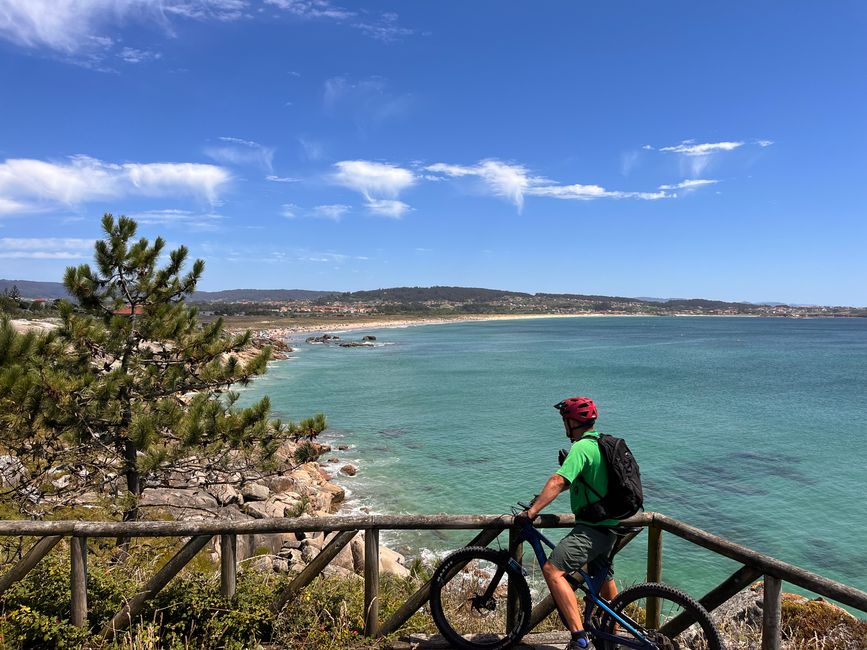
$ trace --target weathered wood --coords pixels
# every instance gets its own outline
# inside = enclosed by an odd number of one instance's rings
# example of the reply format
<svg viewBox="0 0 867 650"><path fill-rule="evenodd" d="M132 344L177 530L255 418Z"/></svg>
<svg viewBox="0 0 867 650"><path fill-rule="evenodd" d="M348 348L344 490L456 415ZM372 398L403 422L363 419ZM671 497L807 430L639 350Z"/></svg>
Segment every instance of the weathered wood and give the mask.
<svg viewBox="0 0 867 650"><path fill-rule="evenodd" d="M743 589L754 582L761 574L760 570L747 566L743 566L734 573L722 583L700 599L700 603L709 613L728 600Z"/></svg>
<svg viewBox="0 0 867 650"><path fill-rule="evenodd" d="M202 535L190 539L130 600L113 618L109 624L104 627L101 633L102 637L106 639L112 638L116 631L122 630L129 626L140 614L146 601L161 591L175 575L179 573L211 539L211 535Z"/></svg>
<svg viewBox="0 0 867 650"><path fill-rule="evenodd" d="M71 622L74 626L81 627L86 626L88 609L87 598L87 537L72 537L70 546L71 554Z"/></svg>
<svg viewBox="0 0 867 650"><path fill-rule="evenodd" d="M647 571L647 582L661 582L662 576L662 562L663 558L662 539L662 529L651 525L648 530ZM647 626L653 629L658 629L660 622L660 614L659 599L651 597L647 601L646 618Z"/></svg>
<svg viewBox="0 0 867 650"><path fill-rule="evenodd" d="M339 532L325 547L278 596L276 601L272 606L272 610L276 615L307 585L312 582L346 544L357 534L357 530Z"/></svg>
<svg viewBox="0 0 867 650"><path fill-rule="evenodd" d="M379 629L380 636L386 636L396 631L418 611L430 598L432 582L430 579L404 603L397 611L393 613ZM487 546L499 535L500 530L484 530L471 540L466 546Z"/></svg>
<svg viewBox="0 0 867 650"><path fill-rule="evenodd" d="M364 591L364 604L365 620L364 631L365 635L371 637L376 635L379 621L379 608L380 600L379 596L380 574L379 529L373 528L365 531Z"/></svg>
<svg viewBox="0 0 867 650"><path fill-rule="evenodd" d="M549 594L534 607L531 613L529 631L531 631L549 616L557 607L553 597ZM620 538L616 545L616 549L615 556L619 552L639 534L640 531L630 533ZM570 585L576 591L584 581L577 572L571 575Z"/></svg>
<svg viewBox="0 0 867 650"><path fill-rule="evenodd" d="M517 613L518 601L518 594L516 585L513 580L509 580L508 585L507 600L506 623L506 629L512 630ZM509 547L512 556L520 566L523 564L523 545L520 541L520 530L514 527L509 529Z"/></svg>
<svg viewBox="0 0 867 650"><path fill-rule="evenodd" d="M761 571L747 566L743 566L730 576L726 580L709 592L698 601L709 613L746 587L761 575ZM696 621L686 612L682 612L666 623L662 631L672 637L676 637Z"/></svg>
<svg viewBox="0 0 867 650"><path fill-rule="evenodd" d="M665 515L654 513L653 523L663 529L691 542L746 565L759 569L765 574L775 576L785 581L863 611L867 612L867 593L821 576L724 539Z"/></svg>
<svg viewBox="0 0 867 650"><path fill-rule="evenodd" d="M396 530L467 530L491 528L504 530L512 526L512 517L504 515L367 515L363 516L336 516L293 518L271 518L236 521L209 520L205 521L161 521L105 522L0 520L0 535L27 536L72 535L90 537L153 537L166 536L170 537L209 536L232 533L244 535L295 532L327 532L373 528ZM561 528L574 526L574 515L541 515L534 524L540 528ZM646 526L652 522L652 513L642 513L623 522L629 525Z"/></svg>
<svg viewBox="0 0 867 650"><path fill-rule="evenodd" d="M221 564L221 593L228 598L234 597L236 589L237 567L237 536L233 534L222 534L220 538Z"/></svg>
<svg viewBox="0 0 867 650"><path fill-rule="evenodd" d="M762 624L762 637L761 650L780 650L781 644L781 593L782 581L778 578L766 574L764 578Z"/></svg>
<svg viewBox="0 0 867 650"><path fill-rule="evenodd" d="M43 559L61 540L63 536L49 536L39 540L16 565L0 578L0 595L2 595L11 585L25 577L41 559Z"/></svg>

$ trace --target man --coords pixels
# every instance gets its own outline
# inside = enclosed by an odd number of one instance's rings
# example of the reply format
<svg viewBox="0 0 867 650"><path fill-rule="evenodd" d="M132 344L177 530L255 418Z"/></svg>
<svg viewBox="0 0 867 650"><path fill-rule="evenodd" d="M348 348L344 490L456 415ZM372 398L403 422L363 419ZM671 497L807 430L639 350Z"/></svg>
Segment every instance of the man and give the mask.
<svg viewBox="0 0 867 650"><path fill-rule="evenodd" d="M591 575L598 568L596 563L605 559L616 541L616 535L606 526L616 526L619 520L611 519L592 523L580 520L579 514L586 506L599 500L599 495L604 496L608 488L608 469L599 449L595 427L598 411L592 399L580 396L566 399L555 405L562 417L567 436L573 443L559 470L549 478L541 492L528 509L518 516L531 521L562 492L569 488L571 509L576 516L576 525L555 548L543 569L545 580L563 618L573 636L566 650L585 650L594 648L586 635L574 591L565 577L588 563ZM617 593L612 570L599 593L610 601Z"/></svg>

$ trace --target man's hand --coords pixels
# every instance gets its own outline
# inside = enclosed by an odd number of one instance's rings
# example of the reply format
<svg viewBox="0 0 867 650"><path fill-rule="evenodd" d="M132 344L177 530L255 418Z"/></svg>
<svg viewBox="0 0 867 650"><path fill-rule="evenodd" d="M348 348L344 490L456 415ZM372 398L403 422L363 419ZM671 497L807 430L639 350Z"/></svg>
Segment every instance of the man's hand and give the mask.
<svg viewBox="0 0 867 650"><path fill-rule="evenodd" d="M520 513L514 516L514 525L521 527L523 527L531 524L532 520L536 517L530 517L528 510L525 510Z"/></svg>

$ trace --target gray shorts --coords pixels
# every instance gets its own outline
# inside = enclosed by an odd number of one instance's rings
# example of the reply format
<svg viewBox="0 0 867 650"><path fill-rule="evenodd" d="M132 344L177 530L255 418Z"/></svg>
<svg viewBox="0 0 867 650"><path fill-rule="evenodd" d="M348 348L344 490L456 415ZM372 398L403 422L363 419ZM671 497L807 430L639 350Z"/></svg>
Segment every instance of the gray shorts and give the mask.
<svg viewBox="0 0 867 650"><path fill-rule="evenodd" d="M590 575L597 573L601 563L605 561L616 540L616 535L609 528L589 526L584 524L578 524L559 542L548 559L556 567L568 573L573 573L588 563ZM613 564L609 572L609 578L613 578Z"/></svg>

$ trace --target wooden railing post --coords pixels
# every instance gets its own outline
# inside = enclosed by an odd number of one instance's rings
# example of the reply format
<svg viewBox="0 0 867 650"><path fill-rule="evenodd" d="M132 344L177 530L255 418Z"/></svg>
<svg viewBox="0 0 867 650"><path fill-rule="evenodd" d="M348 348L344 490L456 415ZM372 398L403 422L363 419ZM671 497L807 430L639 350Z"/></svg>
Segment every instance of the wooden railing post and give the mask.
<svg viewBox="0 0 867 650"><path fill-rule="evenodd" d="M25 577L41 559L47 555L62 538L62 536L48 536L40 539L15 566L0 578L0 594L4 593L11 585Z"/></svg>
<svg viewBox="0 0 867 650"><path fill-rule="evenodd" d="M647 582L661 582L662 578L662 563L663 559L662 538L662 530L655 526L650 526L648 530L647 573ZM647 607L646 614L647 626L653 629L658 629L660 622L659 598L649 597L645 606Z"/></svg>
<svg viewBox="0 0 867 650"><path fill-rule="evenodd" d="M161 591L175 575L179 573L211 539L211 535L203 535L192 538L142 587L102 630L101 635L107 639L112 638L116 632L130 626L142 611L147 600Z"/></svg>
<svg viewBox="0 0 867 650"><path fill-rule="evenodd" d="M517 588L512 580L509 580L508 585L507 600L506 623L506 629L510 630L513 628L517 611L518 597L517 592ZM509 547L512 551L512 557L516 560L519 565L523 563L523 543L519 543L520 537L520 532L517 528L513 527L509 529Z"/></svg>
<svg viewBox="0 0 867 650"><path fill-rule="evenodd" d="M284 607L297 596L299 592L317 577L328 564L350 541L357 534L357 530L340 531L305 568L296 576L292 582L281 591L272 607L274 614L279 614Z"/></svg>
<svg viewBox="0 0 867 650"><path fill-rule="evenodd" d="M87 537L73 536L71 540L71 621L74 626L81 627L86 626L88 609L87 598Z"/></svg>
<svg viewBox="0 0 867 650"><path fill-rule="evenodd" d="M221 561L221 593L228 598L234 597L236 589L237 565L236 554L237 556L237 535L233 534L221 534L220 539Z"/></svg>
<svg viewBox="0 0 867 650"><path fill-rule="evenodd" d="M781 593L782 581L778 578L767 574L764 576L762 641L761 650L780 650L781 644Z"/></svg>
<svg viewBox="0 0 867 650"><path fill-rule="evenodd" d="M377 635L380 602L379 593L380 574L379 567L380 561L379 538L379 528L370 528L365 531L364 591L364 599L365 621L364 632L366 636L371 637Z"/></svg>

